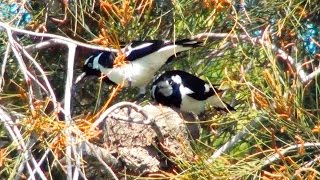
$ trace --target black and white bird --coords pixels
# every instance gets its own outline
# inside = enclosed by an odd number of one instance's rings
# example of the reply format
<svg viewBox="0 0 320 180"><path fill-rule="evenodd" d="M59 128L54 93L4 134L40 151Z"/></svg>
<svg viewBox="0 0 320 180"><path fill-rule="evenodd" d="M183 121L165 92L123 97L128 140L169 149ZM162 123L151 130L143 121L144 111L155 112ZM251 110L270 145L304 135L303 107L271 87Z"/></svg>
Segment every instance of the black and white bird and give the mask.
<svg viewBox="0 0 320 180"><path fill-rule="evenodd" d="M235 111L235 109L226 103L221 100L219 96L224 90L219 90L212 87L207 83L203 80L195 76L184 71L176 70L166 71L161 75L152 83L151 90L151 95L157 102L166 106L176 107L177 108L184 112L192 112L198 115L205 111L206 104L209 104L218 109L228 111Z"/></svg>
<svg viewBox="0 0 320 180"><path fill-rule="evenodd" d="M139 87L139 94L145 94L147 84L152 81L152 79L157 71L166 63L172 59L180 52L192 49L192 48L200 46L203 42L187 39L182 40L178 40L174 42L170 41L157 40L141 41L134 41L125 47L121 49L122 52L125 56L125 64L120 66L115 66L114 62L119 53L108 51L100 51L89 57L85 62L83 68L83 73L77 78L75 83L78 83L83 77L92 75L101 77L103 74L107 80L117 84L122 84L123 82L124 87Z"/></svg>

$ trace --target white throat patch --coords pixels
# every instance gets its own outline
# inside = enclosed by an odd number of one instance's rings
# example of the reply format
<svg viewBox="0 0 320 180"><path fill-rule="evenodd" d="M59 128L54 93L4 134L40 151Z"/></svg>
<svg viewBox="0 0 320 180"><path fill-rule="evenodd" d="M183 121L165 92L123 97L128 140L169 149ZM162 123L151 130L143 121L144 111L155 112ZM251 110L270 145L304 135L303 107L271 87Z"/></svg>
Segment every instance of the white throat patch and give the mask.
<svg viewBox="0 0 320 180"><path fill-rule="evenodd" d="M173 89L169 83L168 81L162 81L160 82L159 82L157 86L158 86L159 90L159 92L165 96L170 96L172 94L173 90Z"/></svg>

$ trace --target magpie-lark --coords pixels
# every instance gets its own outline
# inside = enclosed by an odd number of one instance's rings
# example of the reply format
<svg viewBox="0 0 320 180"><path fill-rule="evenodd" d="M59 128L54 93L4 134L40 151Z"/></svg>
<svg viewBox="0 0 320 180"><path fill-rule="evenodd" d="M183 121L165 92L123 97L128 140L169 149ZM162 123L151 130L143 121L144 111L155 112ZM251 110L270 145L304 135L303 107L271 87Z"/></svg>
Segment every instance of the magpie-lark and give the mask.
<svg viewBox="0 0 320 180"><path fill-rule="evenodd" d="M176 107L182 111L187 112L192 112L198 114L204 112L206 104L209 104L218 109L228 111L235 111L235 109L226 103L221 100L218 95L224 91L213 88L207 83L203 80L195 76L183 71L177 70L172 71L166 71L156 79L153 83L151 87L151 95L157 102L166 106Z"/></svg>
<svg viewBox="0 0 320 180"><path fill-rule="evenodd" d="M194 40L186 39L182 39L174 42L170 41L157 40L141 41L134 41L125 47L121 49L121 53L105 51L99 51L89 57L85 62L83 68L83 73L76 79L75 83L78 83L83 77L92 75L95 76L105 76L104 80L110 81L116 84L122 84L123 82L124 87L139 87L139 94L145 94L147 85L152 79L155 74L163 65L171 60L180 52L188 50L201 45L203 43ZM115 65L115 62L118 56L122 54L125 58L123 65Z"/></svg>

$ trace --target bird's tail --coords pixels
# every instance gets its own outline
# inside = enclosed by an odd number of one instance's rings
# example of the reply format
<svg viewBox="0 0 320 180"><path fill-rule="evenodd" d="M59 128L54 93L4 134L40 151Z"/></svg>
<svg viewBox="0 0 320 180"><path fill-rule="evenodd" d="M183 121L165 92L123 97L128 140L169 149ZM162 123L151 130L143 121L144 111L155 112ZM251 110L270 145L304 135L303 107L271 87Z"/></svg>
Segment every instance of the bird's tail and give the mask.
<svg viewBox="0 0 320 180"><path fill-rule="evenodd" d="M234 108L227 103L226 103L223 101L222 101L220 97L217 96L219 95L215 95L211 97L210 97L207 102L215 108L219 110L222 110L227 112L230 111L237 111Z"/></svg>
<svg viewBox="0 0 320 180"><path fill-rule="evenodd" d="M187 39L183 39L179 40L176 40L174 43L174 44L183 46L184 47L198 47L203 45L203 43L204 42L195 40Z"/></svg>

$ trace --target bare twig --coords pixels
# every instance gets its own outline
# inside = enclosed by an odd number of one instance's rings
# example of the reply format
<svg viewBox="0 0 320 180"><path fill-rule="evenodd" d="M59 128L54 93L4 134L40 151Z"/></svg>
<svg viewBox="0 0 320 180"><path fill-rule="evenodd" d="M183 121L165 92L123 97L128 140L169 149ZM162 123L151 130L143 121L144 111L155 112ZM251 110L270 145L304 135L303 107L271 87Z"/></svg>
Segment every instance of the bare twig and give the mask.
<svg viewBox="0 0 320 180"><path fill-rule="evenodd" d="M74 159L75 163L74 172L72 178L73 176L73 180L77 180L79 179L79 175L81 175L82 177L83 173L81 171L81 166L82 152L78 145L72 145L71 148L72 148L72 152ZM84 176L81 178L87 179Z"/></svg>
<svg viewBox="0 0 320 180"><path fill-rule="evenodd" d="M51 150L49 149L47 149L41 158L38 163L39 165L40 167L44 161L47 157L49 153ZM36 169L34 169L30 175L31 176L27 179L30 180L31 178L31 177L35 175L36 171Z"/></svg>
<svg viewBox="0 0 320 180"><path fill-rule="evenodd" d="M32 103L33 96L33 92L32 87L30 83L30 80L28 76L27 71L28 71L20 53L16 47L14 46L16 46L14 38L13 38L11 30L9 28L5 29L7 30L8 40L11 46L12 51L13 51L18 62L20 67L20 69L25 79L26 85L27 83L28 89L29 105L32 112L34 111L34 107ZM1 25L1 21L0 23Z"/></svg>
<svg viewBox="0 0 320 180"><path fill-rule="evenodd" d="M320 164L320 155L317 156L313 159L303 165L302 167L306 168L310 167L315 164Z"/></svg>
<svg viewBox="0 0 320 180"><path fill-rule="evenodd" d="M38 79L36 79L36 77L28 71L27 72L28 76L43 90L47 95L48 93L48 92L46 88L40 83Z"/></svg>
<svg viewBox="0 0 320 180"><path fill-rule="evenodd" d="M23 52L24 56L25 56L34 64L37 69L41 74L44 81L46 85L47 89L45 89L46 94L47 93L49 92L51 94L48 94L52 100L54 107L55 110L58 110L57 100L53 90L49 81L46 75L45 74L45 73L37 61L24 49L19 45L18 45L21 51Z"/></svg>
<svg viewBox="0 0 320 180"><path fill-rule="evenodd" d="M218 55L223 54L225 53L225 49L226 49L232 45L232 43L231 42L227 42L225 43L217 49L213 50L210 54L206 56L207 62L203 62L206 60L203 59L197 62L195 66L195 67L200 65L203 64L204 64L204 68L202 69L200 73L198 73L199 76L203 75L210 66L208 65L212 62L212 58L215 57L220 56Z"/></svg>
<svg viewBox="0 0 320 180"><path fill-rule="evenodd" d="M67 76L65 86L64 106L64 111L65 109L64 115L65 113L65 119L67 123L70 123L71 121L71 100L72 96L71 96L73 80L74 60L75 55L76 45L72 44L68 44L69 52L68 51L67 68Z"/></svg>
<svg viewBox="0 0 320 180"><path fill-rule="evenodd" d="M10 50L10 43L7 43L7 46L4 56L2 63L1 69L0 80L0 92L2 92L5 82L4 83L4 78L5 68L8 58Z"/></svg>
<svg viewBox="0 0 320 180"><path fill-rule="evenodd" d="M67 177L69 180L73 179L72 170L72 163L71 159L72 155L72 146L74 146L74 138L71 132L72 123L71 114L71 95L73 75L74 58L76 47L76 45L70 43L69 45L68 43L68 50L69 48L67 63L67 76L65 86L64 107L64 115L66 123L66 129L67 143L66 152L67 172ZM78 162L76 162L77 164L78 166ZM75 172L77 169L76 167Z"/></svg>

